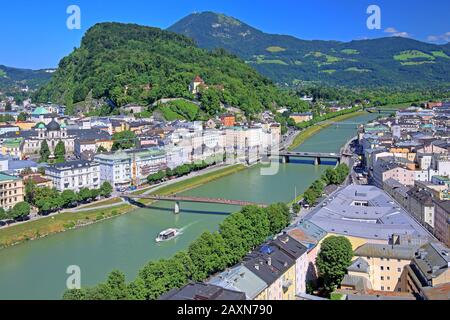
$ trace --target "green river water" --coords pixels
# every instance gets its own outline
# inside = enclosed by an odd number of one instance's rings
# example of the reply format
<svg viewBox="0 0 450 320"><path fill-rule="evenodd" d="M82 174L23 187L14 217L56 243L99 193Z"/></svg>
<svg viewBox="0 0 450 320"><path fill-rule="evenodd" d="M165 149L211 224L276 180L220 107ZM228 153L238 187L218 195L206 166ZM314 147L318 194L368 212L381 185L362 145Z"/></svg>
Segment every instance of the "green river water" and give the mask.
<svg viewBox="0 0 450 320"><path fill-rule="evenodd" d="M114 269L119 269L126 273L128 281L133 279L137 273L148 261L171 256L180 250L186 249L191 242L206 230L215 230L220 222L230 213L240 209L224 205L188 203L181 203L181 215L173 215L173 203L158 202L147 209L139 209L134 212L76 230L69 231L38 240L25 243L6 249L0 250L0 299L60 299L65 289L67 276L66 270L69 265L80 266L82 286L91 286L103 281L108 273ZM318 167L301 161L280 165L278 174L271 176L260 175L261 166L256 166L183 193L187 195L245 200L261 203L288 202L307 188L327 167L323 165ZM375 115L368 114L350 119L324 129L306 141L298 150L311 151L338 152L344 143L356 134L356 123L364 123L374 119ZM154 240L159 232L170 227L181 228L184 233L174 240L157 245Z"/></svg>

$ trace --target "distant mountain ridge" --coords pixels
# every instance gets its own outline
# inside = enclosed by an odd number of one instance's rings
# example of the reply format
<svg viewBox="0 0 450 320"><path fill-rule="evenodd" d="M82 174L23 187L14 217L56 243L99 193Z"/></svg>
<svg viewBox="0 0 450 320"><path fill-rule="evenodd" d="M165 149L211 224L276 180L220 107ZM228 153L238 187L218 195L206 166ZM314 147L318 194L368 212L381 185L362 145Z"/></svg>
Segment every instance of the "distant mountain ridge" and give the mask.
<svg viewBox="0 0 450 320"><path fill-rule="evenodd" d="M331 85L356 86L402 86L406 85L425 86L432 84L450 83L450 43L445 45L437 45L406 38L395 37L353 41L349 42L310 40L302 40L292 36L267 34L234 18L212 12L204 12L189 15L168 28L168 30L190 37L201 47L208 49L223 48L239 56L264 75L279 83L292 85L304 81L318 82Z"/></svg>
<svg viewBox="0 0 450 320"><path fill-rule="evenodd" d="M211 52L197 47L191 38L157 28L121 23L99 23L90 28L82 38L81 46L62 59L50 82L39 90L35 97L37 101L44 102L49 101L66 104L69 108L78 103L88 102L94 99L108 98L118 107L131 103L150 105L162 98L195 98L189 90L189 85L195 76L201 76L205 82L204 87L210 87L202 96L202 104L210 115L216 114L222 103L239 107L248 114L253 114L276 105L301 105L302 101L275 86L272 82L239 59L222 49Z"/></svg>
<svg viewBox="0 0 450 320"><path fill-rule="evenodd" d="M53 69L48 69L36 70L16 68L0 65L0 90L12 91L28 87L33 90L38 88L49 81L52 75Z"/></svg>

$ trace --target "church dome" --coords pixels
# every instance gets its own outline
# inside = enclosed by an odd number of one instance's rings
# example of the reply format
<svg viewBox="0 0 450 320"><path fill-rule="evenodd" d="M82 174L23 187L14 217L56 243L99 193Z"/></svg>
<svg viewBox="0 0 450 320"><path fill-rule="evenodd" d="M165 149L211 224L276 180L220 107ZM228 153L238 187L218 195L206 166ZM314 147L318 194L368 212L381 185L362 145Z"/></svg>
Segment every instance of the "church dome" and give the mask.
<svg viewBox="0 0 450 320"><path fill-rule="evenodd" d="M53 119L46 127L48 131L59 131L61 127L58 122Z"/></svg>
<svg viewBox="0 0 450 320"><path fill-rule="evenodd" d="M44 123L41 122L37 124L36 128L41 129L45 129L46 127Z"/></svg>

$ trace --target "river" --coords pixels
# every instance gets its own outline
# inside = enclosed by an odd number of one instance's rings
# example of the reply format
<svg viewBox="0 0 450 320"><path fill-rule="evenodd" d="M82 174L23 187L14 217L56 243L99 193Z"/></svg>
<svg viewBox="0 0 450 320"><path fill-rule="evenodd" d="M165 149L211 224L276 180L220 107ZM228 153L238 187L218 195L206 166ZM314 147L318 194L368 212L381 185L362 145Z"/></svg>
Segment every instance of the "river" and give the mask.
<svg viewBox="0 0 450 320"><path fill-rule="evenodd" d="M158 202L147 209L139 209L131 213L79 229L65 232L5 249L0 250L0 299L60 299L65 289L67 276L66 271L68 266L75 265L81 267L81 286L92 286L104 280L108 272L120 268L127 276L127 280L133 279L141 268L149 261L172 256L178 251L186 249L192 241L205 231L216 230L220 222L229 214L240 209L232 206L209 204L181 203L181 215L173 215L173 203ZM259 165L182 193L187 195L224 198L249 201L261 203L288 202L307 188L328 167L324 165L316 167L303 161L294 161L287 164L280 164L278 174L271 176L262 176ZM355 136L357 123L364 123L374 119L376 115L368 114L346 120L325 129L308 139L298 150L311 151L338 152L348 139ZM159 232L170 227L183 228L183 234L173 241L160 244L156 244L154 240Z"/></svg>

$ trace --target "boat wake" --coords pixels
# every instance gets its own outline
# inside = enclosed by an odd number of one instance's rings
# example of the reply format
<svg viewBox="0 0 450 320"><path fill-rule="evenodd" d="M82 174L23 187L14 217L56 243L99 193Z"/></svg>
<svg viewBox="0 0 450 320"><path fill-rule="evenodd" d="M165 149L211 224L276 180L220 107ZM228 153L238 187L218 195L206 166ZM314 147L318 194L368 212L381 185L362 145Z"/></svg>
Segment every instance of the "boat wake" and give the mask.
<svg viewBox="0 0 450 320"><path fill-rule="evenodd" d="M189 228L194 225L198 223L199 222L194 222L192 223L191 223L181 228L180 231L181 234Z"/></svg>

